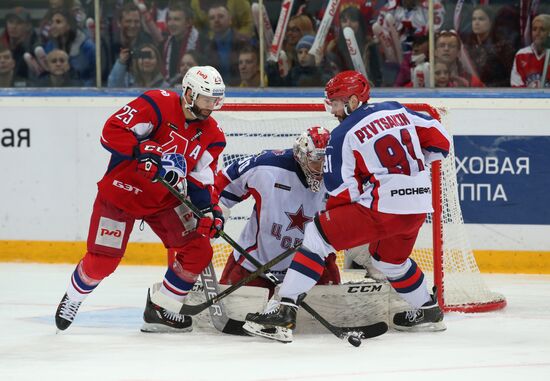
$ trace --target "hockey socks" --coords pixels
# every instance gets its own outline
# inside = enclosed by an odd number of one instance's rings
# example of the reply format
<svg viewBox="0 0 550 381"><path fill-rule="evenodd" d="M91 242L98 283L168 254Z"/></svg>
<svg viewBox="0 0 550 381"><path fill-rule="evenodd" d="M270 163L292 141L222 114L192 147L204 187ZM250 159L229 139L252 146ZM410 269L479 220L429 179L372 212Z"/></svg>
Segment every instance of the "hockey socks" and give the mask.
<svg viewBox="0 0 550 381"><path fill-rule="evenodd" d="M92 279L84 272L83 267L83 262L81 261L76 267L72 274L71 279L66 294L70 300L78 302L82 302L99 284L101 280Z"/></svg>
<svg viewBox="0 0 550 381"><path fill-rule="evenodd" d="M423 305L432 299L428 292L425 277L422 271L418 266L415 261L409 258L401 264L395 264L379 261L373 258L373 265L379 270L385 274L392 286L398 294L412 306L417 308Z"/></svg>
<svg viewBox="0 0 550 381"><path fill-rule="evenodd" d="M166 272L162 284L159 291L163 294L172 299L182 303L193 286L196 281L188 281L184 280L177 275L174 270L170 266Z"/></svg>
<svg viewBox="0 0 550 381"><path fill-rule="evenodd" d="M282 283L279 293L281 297L289 298L296 301L299 295L308 292L319 280L325 268L325 262L319 255L310 251L302 246L296 253Z"/></svg>

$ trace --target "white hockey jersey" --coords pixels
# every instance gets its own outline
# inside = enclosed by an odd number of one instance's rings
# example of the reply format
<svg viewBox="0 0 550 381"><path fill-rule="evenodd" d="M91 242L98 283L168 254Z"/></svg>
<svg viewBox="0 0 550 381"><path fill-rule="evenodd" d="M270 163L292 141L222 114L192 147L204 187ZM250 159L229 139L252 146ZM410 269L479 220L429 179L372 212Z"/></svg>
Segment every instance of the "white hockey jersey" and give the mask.
<svg viewBox="0 0 550 381"><path fill-rule="evenodd" d="M380 212L396 214L414 214L432 211L430 169L427 164L443 158L448 154L450 146L450 137L438 121L428 116L409 109L397 102L383 102L361 106L332 131L325 161L324 182L330 196L327 207L331 208L342 203L358 202L367 207Z"/></svg>
<svg viewBox="0 0 550 381"><path fill-rule="evenodd" d="M237 241L250 254L261 263L265 263L292 246L302 243L306 224L312 221L316 213L324 209L327 196L325 186L318 192L313 192L309 189L305 176L293 156L292 149L280 151L265 151L258 155L246 158L231 164L220 173L216 181L216 189L220 195L220 202L229 208L251 196L255 199L255 204L250 218ZM282 280L292 260L292 256L272 267L272 273ZM233 251L234 259L250 272L257 268L242 257L238 252Z"/></svg>

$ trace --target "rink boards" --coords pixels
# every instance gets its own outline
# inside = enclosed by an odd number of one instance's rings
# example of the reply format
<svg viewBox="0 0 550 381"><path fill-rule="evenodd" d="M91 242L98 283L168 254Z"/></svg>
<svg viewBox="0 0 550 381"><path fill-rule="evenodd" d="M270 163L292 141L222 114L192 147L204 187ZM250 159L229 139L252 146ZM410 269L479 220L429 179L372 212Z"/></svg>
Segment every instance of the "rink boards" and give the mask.
<svg viewBox="0 0 550 381"><path fill-rule="evenodd" d="M1 208L0 213L0 261L75 262L84 252L90 212L96 189L95 184L105 171L109 156L99 143L101 129L107 117L132 98L126 97L91 96L71 97L4 97L0 96L0 161L5 164L3 185L0 189ZM550 144L550 132L547 122L550 118L550 103L547 98L531 99L489 98L400 98L403 103L426 103L445 109L444 124L453 133L457 160L458 190L470 240L482 271L550 273L550 191L550 155L547 149ZM162 264L164 250L148 227L142 232L135 226L125 263L142 264ZM227 225L227 233L236 238L244 221L236 220ZM320 98L284 98L288 102L321 102ZM260 101L260 99L228 98L227 103ZM263 98L264 103L282 100ZM380 97L372 101L386 100Z"/></svg>

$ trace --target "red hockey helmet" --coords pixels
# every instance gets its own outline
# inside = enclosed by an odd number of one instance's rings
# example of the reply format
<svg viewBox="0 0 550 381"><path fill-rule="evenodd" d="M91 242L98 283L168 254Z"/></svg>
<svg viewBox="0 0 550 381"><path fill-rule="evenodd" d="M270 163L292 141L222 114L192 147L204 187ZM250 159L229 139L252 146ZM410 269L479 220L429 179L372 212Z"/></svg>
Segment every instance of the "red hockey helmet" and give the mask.
<svg viewBox="0 0 550 381"><path fill-rule="evenodd" d="M370 97L370 85L364 75L356 71L348 70L339 73L328 81L325 87L325 93L328 100L339 99L343 98L347 99L353 95L357 96L360 102L364 103L368 101Z"/></svg>
<svg viewBox="0 0 550 381"><path fill-rule="evenodd" d="M330 137L330 132L326 129L319 126L315 126L309 128L297 138L293 146L293 151L295 159L300 165L306 177L310 189L314 192L319 192L323 171L323 166L326 150Z"/></svg>

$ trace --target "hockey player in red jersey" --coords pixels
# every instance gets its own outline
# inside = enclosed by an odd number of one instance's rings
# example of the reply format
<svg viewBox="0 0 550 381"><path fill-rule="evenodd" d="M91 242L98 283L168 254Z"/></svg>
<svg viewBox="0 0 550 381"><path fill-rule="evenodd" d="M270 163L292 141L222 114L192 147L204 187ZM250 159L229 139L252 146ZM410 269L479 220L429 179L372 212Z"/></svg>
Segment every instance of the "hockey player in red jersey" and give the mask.
<svg viewBox="0 0 550 381"><path fill-rule="evenodd" d="M176 251L176 259L166 272L161 286L152 289L148 294L142 331L191 331L191 318L177 314L180 305L202 271L210 262L213 252L209 241L223 226L223 216L217 205L212 205L211 192L219 156L226 144L224 133L210 114L222 106L226 87L217 70L209 66L197 66L188 71L182 82L182 94L164 90L147 91L118 110L105 122L100 143L112 154L106 173L98 183L98 191L91 218L87 242L87 252L76 267L56 313L57 329L64 330L71 325L82 302L97 286L101 281L115 270L123 257L135 220L145 221L159 237L165 246ZM160 176L190 197L192 202L206 213L206 217L197 222L180 203L162 184L155 180Z"/></svg>
<svg viewBox="0 0 550 381"><path fill-rule="evenodd" d="M323 179L329 195L326 210L315 217L314 222L307 225L302 246L296 253L279 291L280 303L272 310L265 313L248 314L243 328L250 334L286 342L292 341L292 331L295 327L297 310L301 300L316 282L323 270L323 259L328 253L368 244L374 267L385 274L395 291L414 308L393 315L393 327L403 330L444 330L443 315L435 297L429 293L423 272L410 257L418 232L428 212L432 212L429 163L444 158L450 149L450 138L438 121L428 116L411 110L397 102L368 103L370 92L368 81L362 74L354 71L344 71L332 78L325 87L327 109L342 122L332 131L326 154Z"/></svg>

